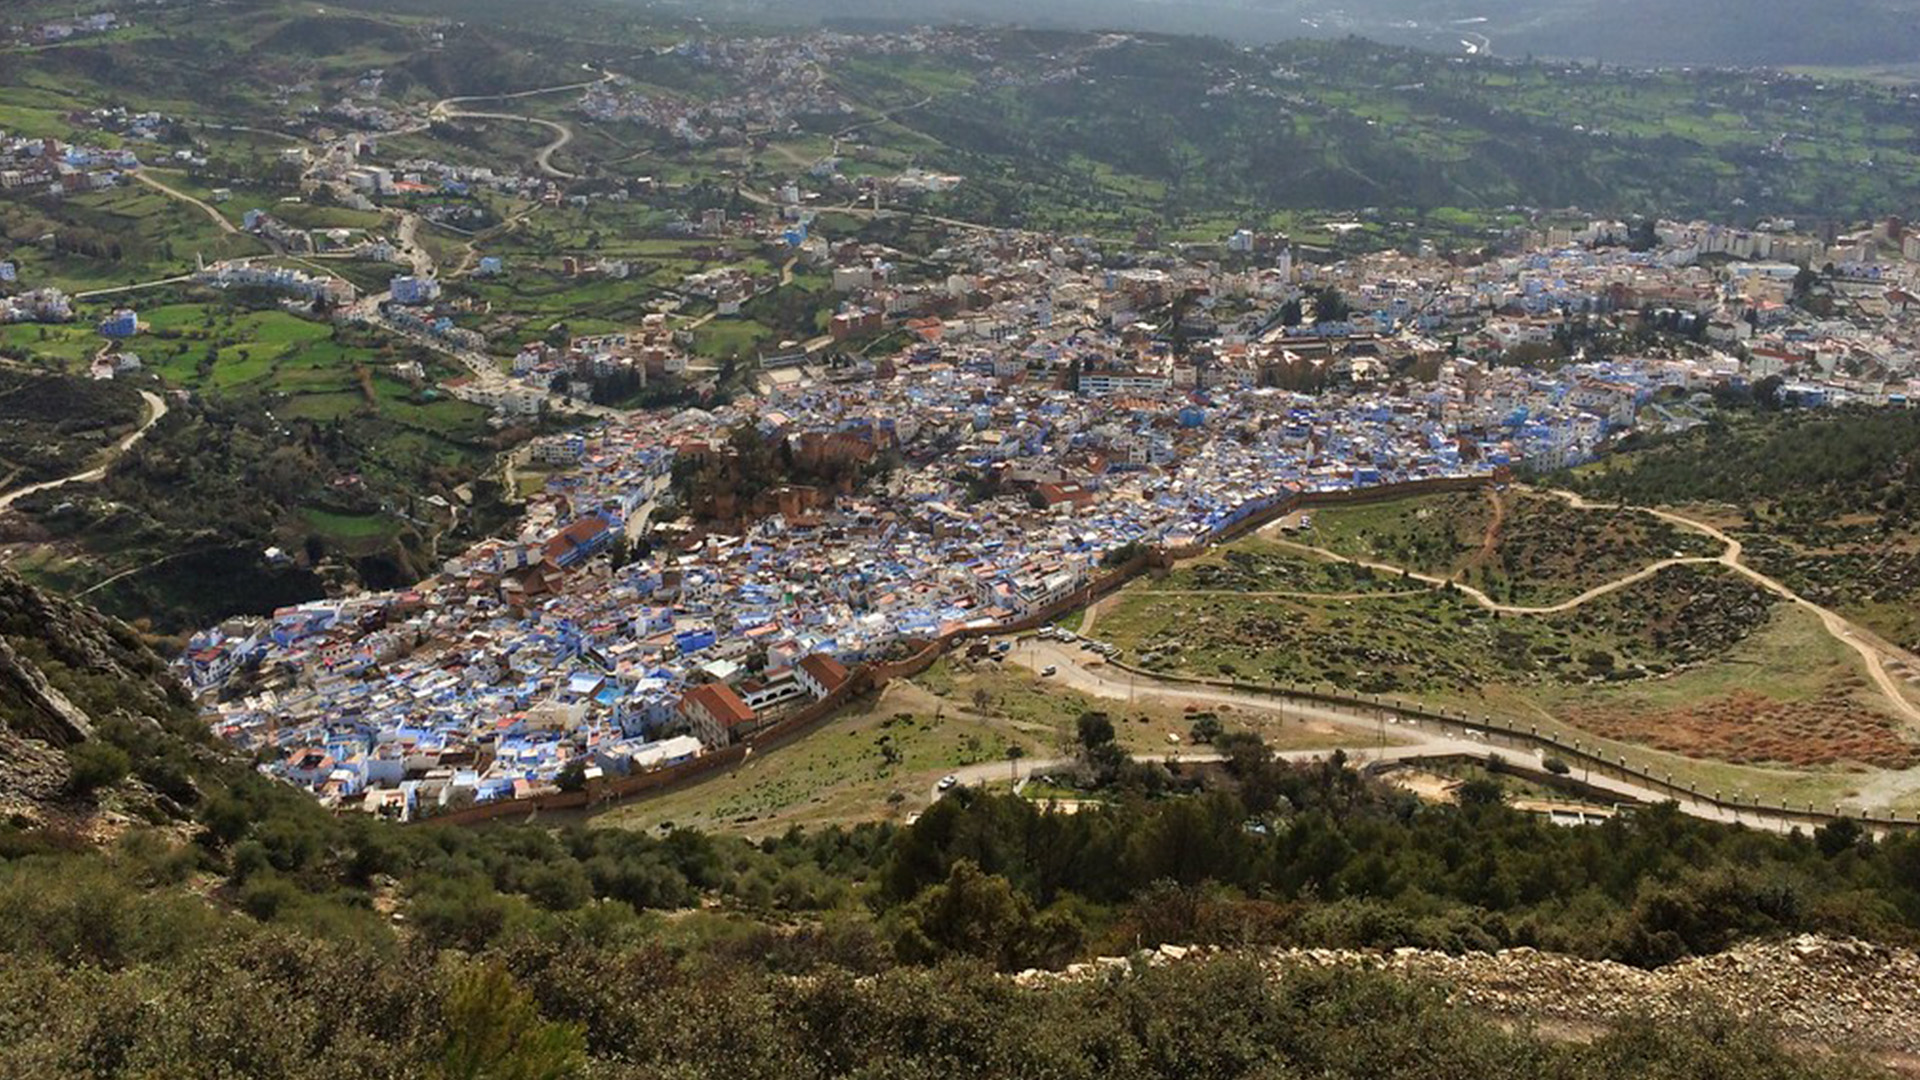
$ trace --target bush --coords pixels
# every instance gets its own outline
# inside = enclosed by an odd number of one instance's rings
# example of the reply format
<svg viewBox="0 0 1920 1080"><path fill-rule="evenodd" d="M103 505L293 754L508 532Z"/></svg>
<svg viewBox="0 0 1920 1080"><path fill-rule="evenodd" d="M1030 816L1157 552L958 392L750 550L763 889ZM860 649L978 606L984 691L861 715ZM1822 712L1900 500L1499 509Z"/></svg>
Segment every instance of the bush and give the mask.
<svg viewBox="0 0 1920 1080"><path fill-rule="evenodd" d="M1190 729L1190 740L1197 744L1212 744L1224 733L1222 724L1218 717L1211 713L1202 713L1195 717Z"/></svg>
<svg viewBox="0 0 1920 1080"><path fill-rule="evenodd" d="M75 796L86 797L125 778L130 771L131 763L126 752L111 744L98 741L86 741L68 750L69 775L68 790Z"/></svg>

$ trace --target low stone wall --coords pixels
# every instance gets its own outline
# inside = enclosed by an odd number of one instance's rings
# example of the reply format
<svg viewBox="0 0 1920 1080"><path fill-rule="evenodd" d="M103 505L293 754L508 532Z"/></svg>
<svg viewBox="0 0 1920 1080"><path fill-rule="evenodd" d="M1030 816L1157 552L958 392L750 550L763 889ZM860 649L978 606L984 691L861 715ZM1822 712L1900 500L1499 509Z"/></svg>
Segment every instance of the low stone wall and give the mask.
<svg viewBox="0 0 1920 1080"><path fill-rule="evenodd" d="M1128 956L1108 956L1055 971L1033 970L1008 977L1022 986L1043 986L1130 978L1140 970L1172 964L1204 964L1221 957L1258 963L1272 980L1283 981L1317 969L1365 970L1411 980L1444 992L1455 1004L1526 1022L1575 1025L1613 1024L1645 1016L1729 1015L1778 1032L1790 1041L1838 1049L1851 1056L1866 1050L1889 1055L1896 1076L1920 1053L1920 956L1912 950L1859 941L1804 935L1790 939L1745 942L1719 954L1689 958L1652 970L1524 948L1487 952L1447 953L1409 947L1380 951L1318 948L1231 949L1169 945Z"/></svg>

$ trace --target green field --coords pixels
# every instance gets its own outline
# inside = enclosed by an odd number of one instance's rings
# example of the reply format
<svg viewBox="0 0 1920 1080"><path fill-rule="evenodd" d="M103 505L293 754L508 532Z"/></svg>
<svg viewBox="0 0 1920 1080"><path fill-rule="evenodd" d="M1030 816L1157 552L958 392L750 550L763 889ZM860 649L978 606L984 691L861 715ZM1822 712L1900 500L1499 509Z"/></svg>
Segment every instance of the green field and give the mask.
<svg viewBox="0 0 1920 1080"><path fill-rule="evenodd" d="M1096 710L1112 716L1120 745L1133 754L1157 754L1178 746L1167 735L1186 739L1192 719L1160 704L1129 707L1063 690L1019 667L957 657L940 661L917 678L892 684L884 692L792 744L751 756L746 763L716 778L659 797L643 799L594 818L595 824L623 828L693 827L768 836L795 825L810 826L897 818L924 808L932 785L945 773L968 766L1006 762L1008 746L1020 745L1026 762L1071 756L1073 727L1080 714ZM1332 730L1244 712L1226 719L1227 727L1256 731L1277 749L1315 749L1337 745L1343 738Z"/></svg>
<svg viewBox="0 0 1920 1080"><path fill-rule="evenodd" d="M398 526L392 519L379 515L346 514L306 507L301 512L302 517L318 532L328 537L350 542L360 542L390 538L397 530Z"/></svg>
<svg viewBox="0 0 1920 1080"><path fill-rule="evenodd" d="M1856 655L1825 632L1816 618L1718 567L1678 566L1561 614L1497 616L1460 592L1330 562L1258 538L1236 543L1159 577L1139 580L1100 607L1094 632L1150 669L1292 687L1323 687L1399 697L1539 724L1554 730L1706 760L1818 770L1844 765L1906 767L1920 747L1868 683ZM1353 521L1404 522L1407 515L1376 507Z"/></svg>
<svg viewBox="0 0 1920 1080"><path fill-rule="evenodd" d="M18 263L22 282L31 285L50 284L75 293L154 280L189 273L197 255L210 261L264 253L265 249L255 238L225 234L200 210L145 187L132 183L118 188L68 197L53 205L0 199L0 224L10 236L35 237L50 233L58 238L52 245L22 244L8 253Z"/></svg>

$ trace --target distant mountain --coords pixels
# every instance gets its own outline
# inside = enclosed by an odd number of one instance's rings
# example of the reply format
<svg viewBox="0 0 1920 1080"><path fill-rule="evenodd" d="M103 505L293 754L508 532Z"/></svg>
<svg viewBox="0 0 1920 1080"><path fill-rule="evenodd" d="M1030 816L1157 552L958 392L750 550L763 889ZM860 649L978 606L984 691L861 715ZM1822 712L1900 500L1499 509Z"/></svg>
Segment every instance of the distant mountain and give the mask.
<svg viewBox="0 0 1920 1080"><path fill-rule="evenodd" d="M659 5L708 18L852 23L974 21L1058 28L1105 28L1213 35L1244 43L1263 43L1298 37L1360 36L1452 52L1485 51L1516 57L1529 54L1627 64L1768 66L1920 63L1920 0L1832 0L1818 5L1777 0L1461 0L1061 0L1044 5L1007 0L663 0Z"/></svg>

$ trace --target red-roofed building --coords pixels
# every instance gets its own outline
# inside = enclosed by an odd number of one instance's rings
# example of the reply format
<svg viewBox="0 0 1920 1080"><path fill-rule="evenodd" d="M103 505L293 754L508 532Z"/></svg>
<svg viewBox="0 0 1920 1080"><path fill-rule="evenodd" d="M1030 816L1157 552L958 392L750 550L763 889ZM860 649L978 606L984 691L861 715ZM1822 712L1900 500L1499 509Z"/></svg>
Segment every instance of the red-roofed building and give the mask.
<svg viewBox="0 0 1920 1080"><path fill-rule="evenodd" d="M694 734L710 747L722 747L728 745L736 735L751 727L756 719L753 711L732 688L722 683L707 683L689 690L682 698L678 707L679 714L690 726Z"/></svg>
<svg viewBox="0 0 1920 1080"><path fill-rule="evenodd" d="M851 677L849 670L834 658L825 654L815 653L802 658L796 666L795 679L817 700L824 698L846 683Z"/></svg>
<svg viewBox="0 0 1920 1080"><path fill-rule="evenodd" d="M560 567L567 568L576 565L608 545L612 538L611 527L605 519L598 516L586 516L569 524L545 544L543 552L545 559Z"/></svg>
<svg viewBox="0 0 1920 1080"><path fill-rule="evenodd" d="M1094 504L1094 494L1078 483L1069 481L1062 483L1043 483L1036 486L1036 493L1049 509L1062 504L1069 504L1076 509L1082 509Z"/></svg>

